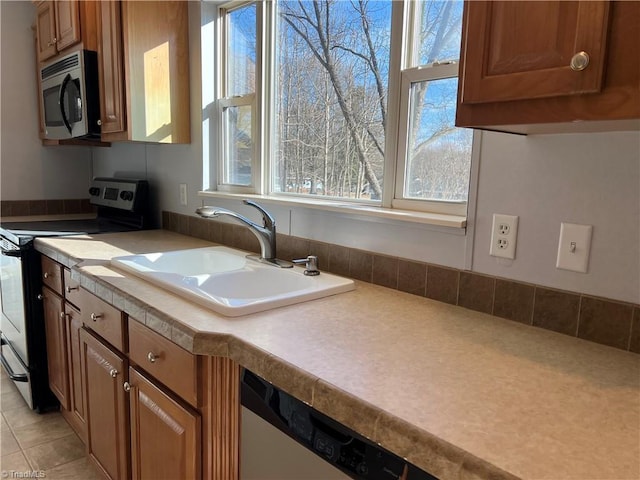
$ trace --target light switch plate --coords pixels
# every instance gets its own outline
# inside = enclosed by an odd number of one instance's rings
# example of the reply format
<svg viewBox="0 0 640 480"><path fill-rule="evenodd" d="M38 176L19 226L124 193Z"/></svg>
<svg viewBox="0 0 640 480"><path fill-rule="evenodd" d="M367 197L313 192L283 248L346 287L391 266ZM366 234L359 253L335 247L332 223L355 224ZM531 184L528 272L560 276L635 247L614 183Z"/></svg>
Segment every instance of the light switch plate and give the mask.
<svg viewBox="0 0 640 480"><path fill-rule="evenodd" d="M589 258L593 226L568 223L562 222L561 226L556 268L584 273L587 273Z"/></svg>

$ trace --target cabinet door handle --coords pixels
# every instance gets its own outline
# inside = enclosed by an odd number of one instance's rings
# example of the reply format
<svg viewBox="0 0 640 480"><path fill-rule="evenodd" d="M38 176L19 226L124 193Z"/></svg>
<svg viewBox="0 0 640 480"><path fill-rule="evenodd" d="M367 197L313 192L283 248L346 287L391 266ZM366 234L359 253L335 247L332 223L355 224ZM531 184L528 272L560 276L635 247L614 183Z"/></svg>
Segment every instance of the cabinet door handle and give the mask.
<svg viewBox="0 0 640 480"><path fill-rule="evenodd" d="M131 388L131 386L129 382L125 382L124 381L123 388L125 392L130 392Z"/></svg>
<svg viewBox="0 0 640 480"><path fill-rule="evenodd" d="M582 51L577 53L571 58L570 65L571 69L575 71L581 71L587 68L590 60L589 56L586 52Z"/></svg>
<svg viewBox="0 0 640 480"><path fill-rule="evenodd" d="M147 356L148 361L154 364L159 357L158 355L155 355L151 352L149 352Z"/></svg>
<svg viewBox="0 0 640 480"><path fill-rule="evenodd" d="M48 272L44 272L43 274L43 278L46 279L47 279L51 276L50 275Z"/></svg>
<svg viewBox="0 0 640 480"><path fill-rule="evenodd" d="M60 312L59 314L59 318L62 320L63 320L66 318L67 314L64 312Z"/></svg>
<svg viewBox="0 0 640 480"><path fill-rule="evenodd" d="M42 294L38 294L36 298L39 300L44 300L45 296Z"/></svg>
<svg viewBox="0 0 640 480"><path fill-rule="evenodd" d="M91 313L90 316L91 320L95 322L96 321L101 318L102 318L102 314Z"/></svg>
<svg viewBox="0 0 640 480"><path fill-rule="evenodd" d="M109 373L112 378L116 378L119 372L115 369L111 369Z"/></svg>
<svg viewBox="0 0 640 480"><path fill-rule="evenodd" d="M65 290L66 290L67 293L70 293L75 290L79 290L79 287L76 286L76 287L67 286Z"/></svg>

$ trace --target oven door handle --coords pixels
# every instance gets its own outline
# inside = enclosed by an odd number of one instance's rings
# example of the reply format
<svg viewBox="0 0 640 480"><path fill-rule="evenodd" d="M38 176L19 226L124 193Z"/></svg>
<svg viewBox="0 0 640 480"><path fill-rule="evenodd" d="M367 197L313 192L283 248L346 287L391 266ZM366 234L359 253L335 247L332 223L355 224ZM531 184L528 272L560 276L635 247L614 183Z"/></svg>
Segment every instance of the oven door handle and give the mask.
<svg viewBox="0 0 640 480"><path fill-rule="evenodd" d="M8 250L3 248L2 251L2 255L8 256L9 257L13 257L20 258L22 254L21 250L17 249Z"/></svg>
<svg viewBox="0 0 640 480"><path fill-rule="evenodd" d="M18 374L14 373L10 365L3 355L1 355L1 362L7 373L10 379L15 382L23 382L27 383L29 380L27 374ZM1 341L1 345L6 345L12 347L3 338Z"/></svg>

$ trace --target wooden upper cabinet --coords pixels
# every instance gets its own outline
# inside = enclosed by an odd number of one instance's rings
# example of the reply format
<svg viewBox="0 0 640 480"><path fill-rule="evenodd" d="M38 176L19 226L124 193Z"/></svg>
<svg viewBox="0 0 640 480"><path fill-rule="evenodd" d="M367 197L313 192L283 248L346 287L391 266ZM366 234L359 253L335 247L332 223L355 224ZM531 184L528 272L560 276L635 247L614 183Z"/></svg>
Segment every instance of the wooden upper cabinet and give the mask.
<svg viewBox="0 0 640 480"><path fill-rule="evenodd" d="M121 5L119 1L100 1L97 11L99 82L101 125L102 139L107 140L126 140L126 113L124 84Z"/></svg>
<svg viewBox="0 0 640 480"><path fill-rule="evenodd" d="M36 23L38 43L38 60L41 61L47 60L71 45L75 45L81 41L80 14L79 4L77 0L60 0L58 1L49 0L40 2L37 6L37 18Z"/></svg>
<svg viewBox="0 0 640 480"><path fill-rule="evenodd" d="M456 125L522 133L542 133L634 129L640 125L640 77L638 63L631 58L640 41L640 2L593 1L467 1L464 8L460 74Z"/></svg>
<svg viewBox="0 0 640 480"><path fill-rule="evenodd" d="M54 5L52 1L43 1L37 5L37 11L36 22L38 45L37 53L40 61L45 60L55 55L57 51L55 44L56 38L55 26Z"/></svg>
<svg viewBox="0 0 640 480"><path fill-rule="evenodd" d="M609 3L600 1L579 2L557 1L493 2L472 2L468 5L466 45L462 80L465 85L461 99L462 103L476 103L535 98L596 92L601 88L607 35ZM571 66L572 58L575 62L587 60L588 64L581 70L582 65Z"/></svg>
<svg viewBox="0 0 640 480"><path fill-rule="evenodd" d="M123 2L101 1L98 10L100 87L101 103L102 141L137 141L161 143L190 143L190 124L188 2L166 1Z"/></svg>

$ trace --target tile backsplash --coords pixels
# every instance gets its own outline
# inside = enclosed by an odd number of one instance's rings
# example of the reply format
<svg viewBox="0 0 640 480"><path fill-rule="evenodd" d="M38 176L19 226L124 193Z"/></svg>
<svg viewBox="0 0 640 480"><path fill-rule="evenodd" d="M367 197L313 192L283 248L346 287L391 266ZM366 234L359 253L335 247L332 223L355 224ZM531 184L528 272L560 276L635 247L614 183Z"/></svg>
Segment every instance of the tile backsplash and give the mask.
<svg viewBox="0 0 640 480"><path fill-rule="evenodd" d="M57 199L53 200L4 200L0 201L0 215L4 217L46 215L77 214L92 213L93 208L88 199Z"/></svg>
<svg viewBox="0 0 640 480"><path fill-rule="evenodd" d="M287 260L314 255L319 257L319 268L328 272L391 288L549 330L640 354L640 305L633 304L535 285L366 251L277 233L278 257ZM162 215L162 224L165 229L250 251L260 252L258 241L245 227L221 222L215 222L197 217L164 211Z"/></svg>

